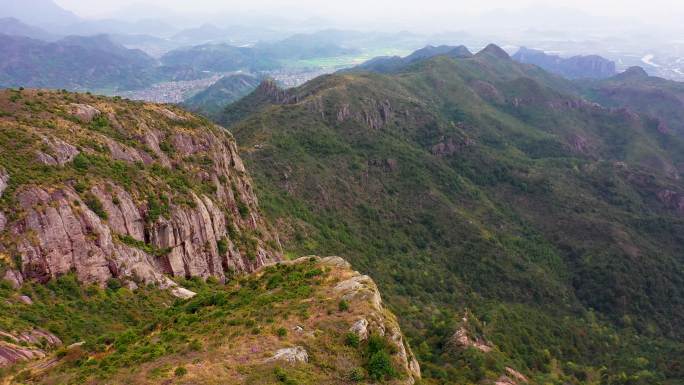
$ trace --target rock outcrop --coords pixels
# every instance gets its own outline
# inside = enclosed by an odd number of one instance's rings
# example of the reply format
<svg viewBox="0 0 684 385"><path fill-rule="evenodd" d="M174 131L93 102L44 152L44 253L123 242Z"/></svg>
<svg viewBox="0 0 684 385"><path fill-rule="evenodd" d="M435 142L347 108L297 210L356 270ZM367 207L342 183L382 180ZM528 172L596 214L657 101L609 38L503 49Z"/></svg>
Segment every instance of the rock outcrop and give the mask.
<svg viewBox="0 0 684 385"><path fill-rule="evenodd" d="M290 363L304 362L308 362L308 352L301 345L296 347L279 349L274 355L274 356L266 360L267 362L274 361L282 361Z"/></svg>
<svg viewBox="0 0 684 385"><path fill-rule="evenodd" d="M23 97L46 106L49 111L40 116L19 110L2 118L8 130L15 130L35 139L35 143L19 150L1 147L0 156L9 164L25 163L14 169L0 170L0 194L12 182L14 173L30 173L43 167L55 167L47 181L22 175L0 209L0 253L19 256L21 265L5 271L15 286L27 279L42 282L73 271L82 282L103 284L114 278L130 282L154 283L167 287L176 286L168 277L215 277L221 279L234 273L249 272L280 258L278 238L259 215L258 203L231 134L224 129L185 113L161 106L131 103L84 95L73 95L49 92L25 91ZM51 129L43 126L44 119L51 119ZM7 93L0 95L0 101L8 99Z"/></svg>
<svg viewBox="0 0 684 385"><path fill-rule="evenodd" d="M483 337L472 337L468 330L468 315L466 314L462 320L461 326L455 331L450 340L449 344L452 348L462 350L471 347L486 353L491 351L492 347Z"/></svg>
<svg viewBox="0 0 684 385"><path fill-rule="evenodd" d="M47 355L46 349L52 349L62 345L62 341L54 335L48 332L38 329L37 329L16 334L0 331L0 367L8 366L20 362L33 360L43 358Z"/></svg>
<svg viewBox="0 0 684 385"><path fill-rule="evenodd" d="M339 271L341 279L332 289L335 296L349 303L351 307L364 309L359 312L364 315L351 325L349 331L356 333L363 340L373 333L384 336L395 345L397 353L395 362L399 364L403 372L410 374L407 383L412 383L421 376L420 367L408 344L404 338L396 318L390 311L385 308L379 291L375 283L370 277L351 270L351 266L341 258L337 257L321 258L321 265L334 267Z"/></svg>

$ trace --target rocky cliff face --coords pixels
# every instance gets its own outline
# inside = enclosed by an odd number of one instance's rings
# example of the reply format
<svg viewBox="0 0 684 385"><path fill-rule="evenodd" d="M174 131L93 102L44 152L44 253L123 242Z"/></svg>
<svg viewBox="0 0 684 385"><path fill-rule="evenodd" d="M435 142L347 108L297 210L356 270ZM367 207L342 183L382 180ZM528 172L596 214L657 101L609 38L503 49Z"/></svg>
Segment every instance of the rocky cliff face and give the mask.
<svg viewBox="0 0 684 385"><path fill-rule="evenodd" d="M176 285L167 277L224 277L239 272L249 272L280 258L279 243L276 235L261 218L251 181L238 154L234 139L226 130L186 113L162 106L83 95L41 91L5 91L0 94L0 193L4 192L0 204L0 252L16 263L5 266L5 277L16 285L27 279L42 282L73 271L82 282L103 284L114 277L130 284L156 283L166 287Z"/></svg>

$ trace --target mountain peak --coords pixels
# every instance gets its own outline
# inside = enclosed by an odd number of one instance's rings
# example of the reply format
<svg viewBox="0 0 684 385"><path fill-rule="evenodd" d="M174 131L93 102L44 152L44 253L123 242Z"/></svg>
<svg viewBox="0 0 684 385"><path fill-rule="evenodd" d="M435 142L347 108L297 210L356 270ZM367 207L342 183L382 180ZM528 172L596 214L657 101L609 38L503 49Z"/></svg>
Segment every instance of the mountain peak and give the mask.
<svg viewBox="0 0 684 385"><path fill-rule="evenodd" d="M649 76L648 74L642 67L638 66L634 66L630 67L622 73L616 76L623 79L628 78L645 78Z"/></svg>
<svg viewBox="0 0 684 385"><path fill-rule="evenodd" d="M482 56L486 54L493 56L500 59L510 59L510 58L509 54L500 47L497 45L492 43L492 44L487 45L484 49L477 53L477 56Z"/></svg>
<svg viewBox="0 0 684 385"><path fill-rule="evenodd" d="M405 58L405 61L410 63L425 59L426 59L441 55L445 55L450 57L459 58L471 57L472 53L463 45L457 46L442 45L438 46L427 45L424 48L417 50Z"/></svg>

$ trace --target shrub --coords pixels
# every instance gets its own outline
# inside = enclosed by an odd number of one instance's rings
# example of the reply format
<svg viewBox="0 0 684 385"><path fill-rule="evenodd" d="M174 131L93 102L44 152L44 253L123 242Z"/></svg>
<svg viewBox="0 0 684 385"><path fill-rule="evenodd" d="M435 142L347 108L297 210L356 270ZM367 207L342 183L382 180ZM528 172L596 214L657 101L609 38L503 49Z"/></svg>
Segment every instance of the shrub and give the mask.
<svg viewBox="0 0 684 385"><path fill-rule="evenodd" d="M249 209L247 205L238 198L237 205L240 216L244 219L245 219L248 217L249 213Z"/></svg>
<svg viewBox="0 0 684 385"><path fill-rule="evenodd" d="M101 202L96 196L91 193L87 193L84 200L87 206L97 215L102 219L107 220L108 216Z"/></svg>
<svg viewBox="0 0 684 385"><path fill-rule="evenodd" d="M118 289L122 288L122 285L119 279L113 278L112 278L107 281L107 288L113 291L117 291Z"/></svg>
<svg viewBox="0 0 684 385"><path fill-rule="evenodd" d="M291 379L283 369L279 367L274 368L274 373L277 380L281 383L288 385L297 385L297 381Z"/></svg>
<svg viewBox="0 0 684 385"><path fill-rule="evenodd" d="M390 355L386 351L382 350L372 354L368 362L368 372L370 377L374 380L381 380L390 379L396 377L397 373L393 366L392 361Z"/></svg>
<svg viewBox="0 0 684 385"><path fill-rule="evenodd" d="M200 351L203 349L203 345L201 341L194 339L190 342L189 347L189 349L193 351Z"/></svg>
<svg viewBox="0 0 684 385"><path fill-rule="evenodd" d="M90 165L90 162L87 156L82 153L79 153L79 154L75 156L73 160L73 167L80 171L84 171L88 169Z"/></svg>
<svg viewBox="0 0 684 385"><path fill-rule="evenodd" d="M345 336L345 345L356 348L360 345L360 340L359 336L355 333L351 332L348 332Z"/></svg>
<svg viewBox="0 0 684 385"><path fill-rule="evenodd" d="M359 382L365 379L365 374L363 368L358 367L353 369L352 369L349 374L349 380L356 382Z"/></svg>
<svg viewBox="0 0 684 385"><path fill-rule="evenodd" d="M283 336L284 338L287 334L287 330L285 328L281 327L276 330L276 335L282 338Z"/></svg>
<svg viewBox="0 0 684 385"><path fill-rule="evenodd" d="M187 370L185 367L180 366L175 369L174 374L177 377L182 377L186 375L188 371Z"/></svg>
<svg viewBox="0 0 684 385"><path fill-rule="evenodd" d="M160 197L152 196L148 197L148 220L153 223L156 222L159 217L163 217L168 218L170 214L170 208L168 204L168 200L166 196L162 194Z"/></svg>
<svg viewBox="0 0 684 385"><path fill-rule="evenodd" d="M217 241L217 248L220 255L224 255L227 254L228 250L228 242L226 238L227 237L223 237L218 240Z"/></svg>
<svg viewBox="0 0 684 385"><path fill-rule="evenodd" d="M341 300L338 305L338 308L340 312L348 311L350 307L348 302L344 300Z"/></svg>

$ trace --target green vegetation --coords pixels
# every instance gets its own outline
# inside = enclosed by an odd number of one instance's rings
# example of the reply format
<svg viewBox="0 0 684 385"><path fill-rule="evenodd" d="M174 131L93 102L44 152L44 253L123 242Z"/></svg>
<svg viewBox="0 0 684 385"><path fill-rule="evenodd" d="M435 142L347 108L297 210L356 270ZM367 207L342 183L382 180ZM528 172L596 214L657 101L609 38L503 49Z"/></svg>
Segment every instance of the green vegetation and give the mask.
<svg viewBox="0 0 684 385"><path fill-rule="evenodd" d="M403 375L394 367L393 356L397 353L383 337L375 336L362 346L349 347L342 345L343 334L353 319L326 319L326 309L337 304L336 300L328 298L340 272L318 266L316 258L292 264L267 267L261 274L241 277L225 285L195 278L179 282L199 294L188 300L172 300L167 291L145 286L134 293L122 287L118 280L112 280L106 289L79 285L71 274L45 284L26 284L21 292L32 297L35 303L29 306L15 300L17 293L4 285L0 287L0 327L4 330L25 330L37 325L62 336L66 345L83 340L85 345L59 350L61 359L57 367L47 372L35 372L17 367L3 374L16 375L20 372L26 383L136 383L151 378L162 381L176 376L207 383L246 374L256 383L273 379L283 383L312 384L318 381L328 382L348 376L347 368L368 365L368 378L388 379ZM264 354L250 354L245 362L239 349L256 347L271 355L280 345L303 344L311 356L309 363L279 367L272 363L264 363ZM300 334L286 332L293 325L301 325L312 330L317 329L316 338L306 338ZM279 342L274 345L273 336L253 331L274 329ZM310 319L305 313L315 314L316 320Z"/></svg>
<svg viewBox="0 0 684 385"><path fill-rule="evenodd" d="M107 219L107 214L104 209L99 199L91 193L89 192L85 194L84 203L96 214L101 218L105 220Z"/></svg>
<svg viewBox="0 0 684 385"><path fill-rule="evenodd" d="M285 94L293 103L279 104L260 90L228 107L218 121L230 123L256 184L262 210L273 221L281 224L281 241L294 254L342 255L377 281L391 308L395 311L421 363L427 383L473 383L498 377L506 366L522 371L535 383L650 383L679 384L684 375L680 364L684 350L681 343L684 309L684 263L679 257L684 251L684 222L676 210L658 198L658 191L684 191L681 181L671 177L674 165L681 164L684 144L675 136L662 140L650 120L579 102L574 84L487 52L470 59L437 58L418 63L396 74L349 74L320 77ZM449 349L449 342L467 308L484 323L479 332L496 347L492 353ZM382 368L382 355L377 356L377 367Z"/></svg>
<svg viewBox="0 0 684 385"><path fill-rule="evenodd" d="M60 336L65 345L85 341L87 346L96 346L100 340L132 328L141 327L155 321L159 309L164 308L164 303L170 301L170 295L157 289L142 288L134 293L121 287L116 281L112 281L105 290L95 286L84 286L78 283L74 275L66 275L45 284L31 283L24 284L19 293L13 291L8 286L0 285L0 329L8 331L21 331L38 327ZM28 295L33 301L33 305L27 305L16 300L16 294Z"/></svg>
<svg viewBox="0 0 684 385"><path fill-rule="evenodd" d="M159 249L153 246L142 241L138 240L134 238L129 235L125 234L126 235L118 235L116 236L119 241L130 246L137 248L145 252L150 255L159 257L167 255L171 252L170 248L163 249Z"/></svg>
<svg viewBox="0 0 684 385"><path fill-rule="evenodd" d="M377 335L371 335L367 343L366 352L366 356L368 357L367 368L368 374L371 380L380 381L393 378L397 376L397 372L393 365L391 358L391 349L385 338Z"/></svg>

